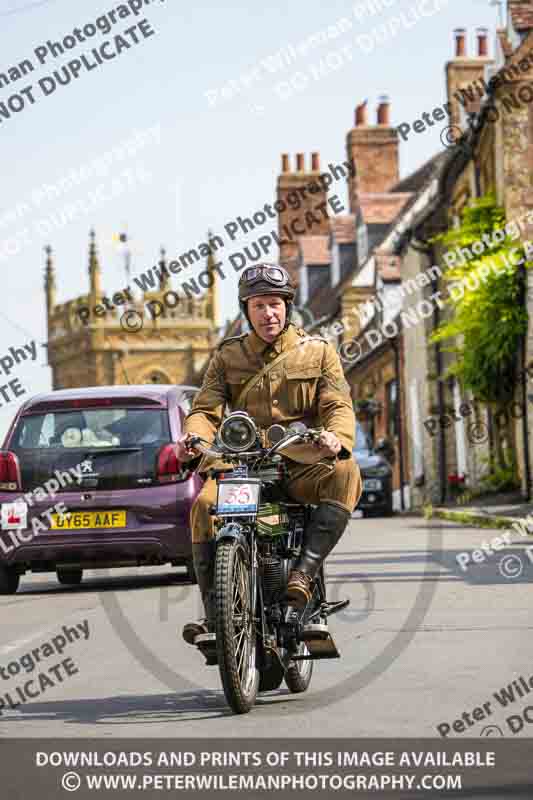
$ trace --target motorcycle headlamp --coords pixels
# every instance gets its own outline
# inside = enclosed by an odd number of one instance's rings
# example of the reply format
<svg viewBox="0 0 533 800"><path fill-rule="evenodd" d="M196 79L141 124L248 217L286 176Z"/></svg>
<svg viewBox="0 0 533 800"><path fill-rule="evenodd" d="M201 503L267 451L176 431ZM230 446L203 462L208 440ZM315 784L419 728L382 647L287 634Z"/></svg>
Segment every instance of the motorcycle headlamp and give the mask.
<svg viewBox="0 0 533 800"><path fill-rule="evenodd" d="M231 450L237 452L242 452L251 449L256 443L258 436L257 428L251 417L245 412L236 411L229 415L223 422L219 431L218 437L221 444Z"/></svg>

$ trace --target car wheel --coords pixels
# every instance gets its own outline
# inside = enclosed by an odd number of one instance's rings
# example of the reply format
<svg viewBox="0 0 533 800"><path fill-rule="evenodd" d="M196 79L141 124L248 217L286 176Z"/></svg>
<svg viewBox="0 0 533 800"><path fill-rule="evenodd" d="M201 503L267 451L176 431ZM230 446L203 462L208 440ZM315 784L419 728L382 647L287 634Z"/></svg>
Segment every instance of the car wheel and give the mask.
<svg viewBox="0 0 533 800"><path fill-rule="evenodd" d="M19 573L12 567L8 567L4 565L0 565L0 595L7 595L16 593L19 585L20 577Z"/></svg>
<svg viewBox="0 0 533 800"><path fill-rule="evenodd" d="M197 582L197 578L192 558L186 562L187 575L191 584L196 586Z"/></svg>
<svg viewBox="0 0 533 800"><path fill-rule="evenodd" d="M78 568L68 569L61 568L63 569L57 569L56 573L59 583L66 585L78 585L82 583L83 570Z"/></svg>

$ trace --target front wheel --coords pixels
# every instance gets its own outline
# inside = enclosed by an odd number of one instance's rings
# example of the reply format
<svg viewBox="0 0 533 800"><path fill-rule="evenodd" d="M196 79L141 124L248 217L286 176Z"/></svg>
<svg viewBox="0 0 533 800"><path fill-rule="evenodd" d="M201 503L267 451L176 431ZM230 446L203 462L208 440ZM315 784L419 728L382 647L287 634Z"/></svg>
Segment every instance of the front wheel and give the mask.
<svg viewBox="0 0 533 800"><path fill-rule="evenodd" d="M216 616L216 641L219 668L225 696L233 711L240 714L249 712L256 702L259 680L259 675L256 665L256 652L255 607L251 596L249 552L243 543L234 540L221 542L217 548L215 574Z"/></svg>

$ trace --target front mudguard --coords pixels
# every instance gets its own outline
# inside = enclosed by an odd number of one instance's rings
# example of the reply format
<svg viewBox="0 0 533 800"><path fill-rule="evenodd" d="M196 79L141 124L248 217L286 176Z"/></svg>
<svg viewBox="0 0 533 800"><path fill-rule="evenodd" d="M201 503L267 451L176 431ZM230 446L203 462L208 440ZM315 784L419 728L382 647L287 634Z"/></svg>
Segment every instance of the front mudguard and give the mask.
<svg viewBox="0 0 533 800"><path fill-rule="evenodd" d="M216 541L217 545L223 541L237 541L243 545L248 552L248 542L244 534L240 523L234 522L228 522L218 529L216 533Z"/></svg>

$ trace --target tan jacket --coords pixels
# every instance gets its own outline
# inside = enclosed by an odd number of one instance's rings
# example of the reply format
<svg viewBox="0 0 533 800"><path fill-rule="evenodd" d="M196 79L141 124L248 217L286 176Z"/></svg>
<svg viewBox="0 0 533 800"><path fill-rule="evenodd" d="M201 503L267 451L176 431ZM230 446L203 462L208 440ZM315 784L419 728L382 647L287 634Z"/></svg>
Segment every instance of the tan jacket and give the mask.
<svg viewBox="0 0 533 800"><path fill-rule="evenodd" d="M341 458L351 457L355 434L355 417L350 393L337 352L331 343L325 339L303 343L262 379L248 394L241 409L249 413L260 428L265 429L274 423L288 424L300 420L310 427L321 427L336 434L343 448L337 456ZM292 324L270 344L264 341L254 331L222 341L214 354L206 372L202 386L185 421L184 432L197 434L212 443L222 420L227 403L231 410L237 410L234 405L245 383L280 353L306 338L308 334ZM281 452L292 460L302 463L313 463L321 459L313 445L294 445ZM204 456L198 468L200 472L215 464Z"/></svg>

